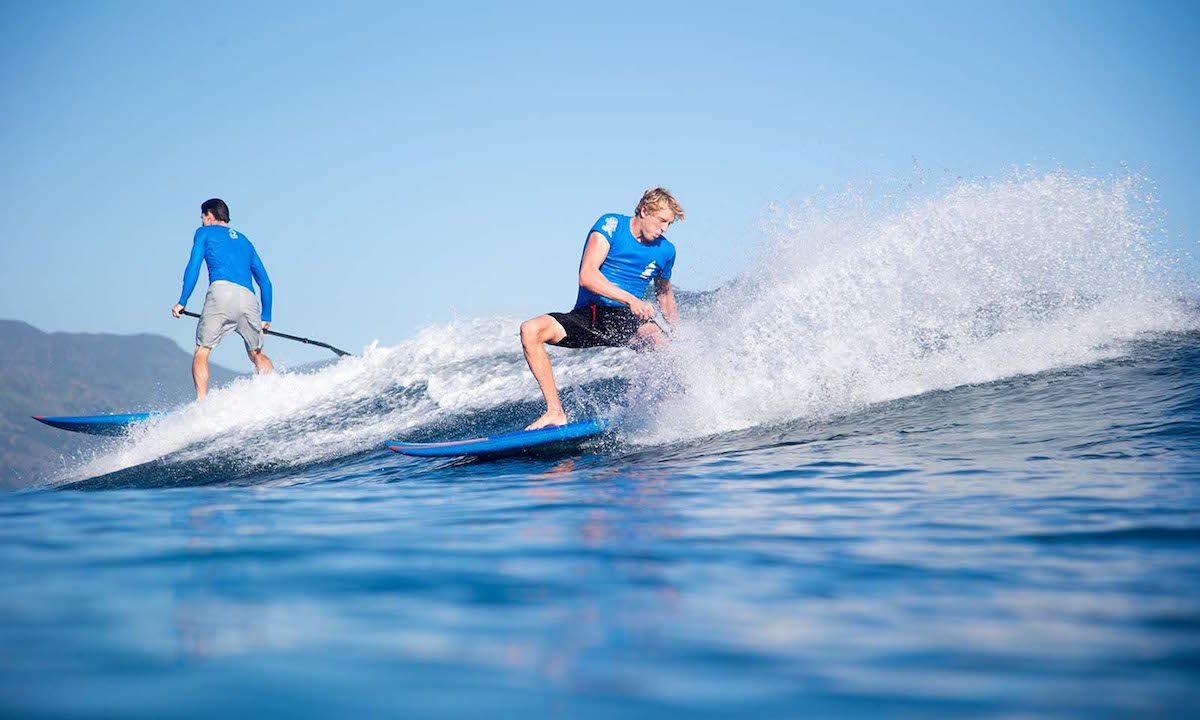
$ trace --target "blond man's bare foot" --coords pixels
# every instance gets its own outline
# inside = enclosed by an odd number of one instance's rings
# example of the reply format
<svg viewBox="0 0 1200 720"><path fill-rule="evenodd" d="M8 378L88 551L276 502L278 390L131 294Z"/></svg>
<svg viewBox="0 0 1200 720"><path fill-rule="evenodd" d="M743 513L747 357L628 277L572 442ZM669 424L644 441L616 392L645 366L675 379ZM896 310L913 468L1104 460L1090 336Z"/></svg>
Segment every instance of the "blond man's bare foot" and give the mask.
<svg viewBox="0 0 1200 720"><path fill-rule="evenodd" d="M561 409L554 411L548 411L535 421L525 428L525 430L534 430L549 427L565 425L567 421L565 414Z"/></svg>

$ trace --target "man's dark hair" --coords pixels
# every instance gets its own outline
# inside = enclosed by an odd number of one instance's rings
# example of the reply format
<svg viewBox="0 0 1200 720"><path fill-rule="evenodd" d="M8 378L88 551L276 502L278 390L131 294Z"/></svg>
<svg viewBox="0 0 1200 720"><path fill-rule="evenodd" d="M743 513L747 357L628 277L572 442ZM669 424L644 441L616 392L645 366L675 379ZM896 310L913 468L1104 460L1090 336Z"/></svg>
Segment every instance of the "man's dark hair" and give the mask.
<svg viewBox="0 0 1200 720"><path fill-rule="evenodd" d="M228 207L224 201L218 198L214 198L206 201L201 205L201 215L211 212L217 221L227 223L231 220Z"/></svg>

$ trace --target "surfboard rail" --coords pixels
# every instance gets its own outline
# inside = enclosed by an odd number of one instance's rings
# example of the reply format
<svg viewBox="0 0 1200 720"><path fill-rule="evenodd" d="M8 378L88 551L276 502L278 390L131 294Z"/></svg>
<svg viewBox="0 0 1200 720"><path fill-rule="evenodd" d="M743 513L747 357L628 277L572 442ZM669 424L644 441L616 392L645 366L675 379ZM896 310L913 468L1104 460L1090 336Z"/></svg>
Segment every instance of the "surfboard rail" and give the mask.
<svg viewBox="0 0 1200 720"><path fill-rule="evenodd" d="M495 455L583 440L600 435L607 431L610 424L607 419L600 418L573 422L565 425L533 430L524 430L486 437L427 443L388 442L388 449L401 454L420 457L450 457Z"/></svg>

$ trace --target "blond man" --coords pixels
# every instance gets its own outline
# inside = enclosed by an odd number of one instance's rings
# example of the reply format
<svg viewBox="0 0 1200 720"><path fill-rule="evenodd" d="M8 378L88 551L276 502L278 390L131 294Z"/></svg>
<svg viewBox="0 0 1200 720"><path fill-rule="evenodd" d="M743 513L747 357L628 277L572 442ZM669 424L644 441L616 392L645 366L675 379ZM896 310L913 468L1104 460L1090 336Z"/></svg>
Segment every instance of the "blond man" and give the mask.
<svg viewBox="0 0 1200 720"><path fill-rule="evenodd" d="M655 308L643 299L650 282L654 280L657 302L667 323L673 327L677 324L677 309L670 281L676 254L675 246L662 234L675 220L684 218L684 210L665 188L657 187L644 192L632 216L611 213L601 216L588 233L579 268L579 288L575 305L571 312L544 314L522 323L520 333L525 358L546 400L546 412L525 429L534 429L565 424L567 420L561 404L545 344L571 348L601 347L630 347L638 351L663 346L666 342L660 327L654 322Z"/></svg>

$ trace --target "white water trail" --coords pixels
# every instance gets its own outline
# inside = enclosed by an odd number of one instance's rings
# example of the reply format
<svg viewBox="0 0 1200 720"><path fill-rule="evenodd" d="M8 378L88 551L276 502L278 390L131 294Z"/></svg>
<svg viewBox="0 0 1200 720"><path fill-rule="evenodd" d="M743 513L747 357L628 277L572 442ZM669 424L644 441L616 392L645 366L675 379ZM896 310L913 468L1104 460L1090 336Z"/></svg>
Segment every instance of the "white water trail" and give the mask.
<svg viewBox="0 0 1200 720"><path fill-rule="evenodd" d="M232 458L241 468L272 469L303 466L382 448L387 441L401 439L406 430L509 404L541 398L524 360L518 338L519 321L512 318L492 318L428 327L413 338L391 347L368 346L360 356L347 357L313 372L284 373L240 379L225 388L213 389L202 403L190 403L132 429L130 433L55 480L65 482L106 474L163 458L184 462L219 457ZM620 349L581 354L555 350L555 366L561 388L615 377L621 372Z"/></svg>

